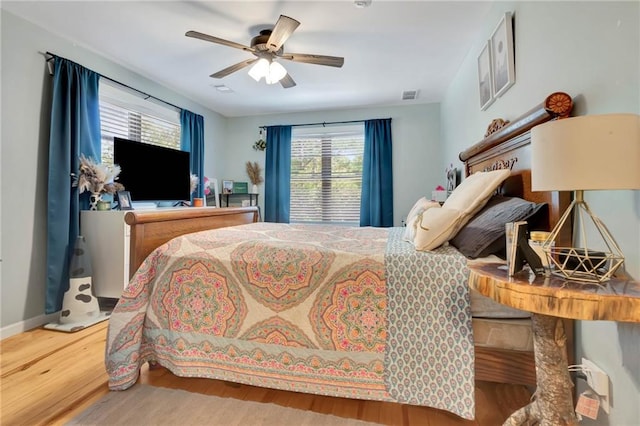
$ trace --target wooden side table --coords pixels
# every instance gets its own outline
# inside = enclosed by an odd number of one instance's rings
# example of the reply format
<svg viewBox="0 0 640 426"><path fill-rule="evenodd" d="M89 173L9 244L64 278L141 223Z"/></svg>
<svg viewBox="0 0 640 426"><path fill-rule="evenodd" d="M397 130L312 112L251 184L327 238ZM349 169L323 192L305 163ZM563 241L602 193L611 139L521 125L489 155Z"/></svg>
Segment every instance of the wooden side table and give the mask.
<svg viewBox="0 0 640 426"><path fill-rule="evenodd" d="M535 420L540 426L578 425L573 406L572 392L573 384L569 375L565 345L566 338L562 318L585 320L605 320L625 322L640 322L640 283L634 281L614 278L602 284L580 283L556 276L538 277L525 271L509 278L505 264L470 264L469 286L482 294L502 304L532 313L537 388L533 402L513 413L503 425L522 425Z"/></svg>

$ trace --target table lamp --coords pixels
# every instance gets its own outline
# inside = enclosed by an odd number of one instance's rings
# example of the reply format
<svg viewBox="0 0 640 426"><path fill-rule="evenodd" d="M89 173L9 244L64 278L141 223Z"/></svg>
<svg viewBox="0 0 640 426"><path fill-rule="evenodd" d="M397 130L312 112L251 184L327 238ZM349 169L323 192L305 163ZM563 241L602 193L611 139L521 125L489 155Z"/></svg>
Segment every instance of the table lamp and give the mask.
<svg viewBox="0 0 640 426"><path fill-rule="evenodd" d="M609 190L640 189L640 114L605 114L583 116L551 121L534 127L531 131L531 171L533 191L575 191L574 199L562 216L543 245L543 249L555 273L575 281L598 283L607 281L624 262L624 255L615 240L602 221L593 213L584 199L584 190ZM554 245L557 236L567 221L567 226L573 226L573 246L579 234L582 247L559 247ZM586 228L590 221L598 232L592 233L601 238L600 247L589 247Z"/></svg>

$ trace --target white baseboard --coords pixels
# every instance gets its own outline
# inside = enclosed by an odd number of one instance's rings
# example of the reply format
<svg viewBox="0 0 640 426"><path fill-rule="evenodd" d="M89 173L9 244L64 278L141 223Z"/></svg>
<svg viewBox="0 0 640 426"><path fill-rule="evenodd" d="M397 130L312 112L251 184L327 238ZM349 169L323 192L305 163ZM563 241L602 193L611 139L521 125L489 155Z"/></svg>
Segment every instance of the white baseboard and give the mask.
<svg viewBox="0 0 640 426"><path fill-rule="evenodd" d="M59 312L51 314L45 314L32 318L13 324L0 328L0 339L4 339L23 332L36 328L48 323L57 321L59 318Z"/></svg>

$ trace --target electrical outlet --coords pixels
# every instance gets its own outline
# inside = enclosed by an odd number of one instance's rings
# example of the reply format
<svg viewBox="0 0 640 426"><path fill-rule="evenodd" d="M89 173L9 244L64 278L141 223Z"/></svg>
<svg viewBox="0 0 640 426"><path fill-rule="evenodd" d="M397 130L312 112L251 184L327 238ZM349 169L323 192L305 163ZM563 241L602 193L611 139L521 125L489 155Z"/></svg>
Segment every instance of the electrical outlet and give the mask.
<svg viewBox="0 0 640 426"><path fill-rule="evenodd" d="M601 406L608 415L610 406L609 399L609 379L607 374L594 363L586 358L582 358L583 371L587 378L587 383L594 392L600 396L601 402Z"/></svg>

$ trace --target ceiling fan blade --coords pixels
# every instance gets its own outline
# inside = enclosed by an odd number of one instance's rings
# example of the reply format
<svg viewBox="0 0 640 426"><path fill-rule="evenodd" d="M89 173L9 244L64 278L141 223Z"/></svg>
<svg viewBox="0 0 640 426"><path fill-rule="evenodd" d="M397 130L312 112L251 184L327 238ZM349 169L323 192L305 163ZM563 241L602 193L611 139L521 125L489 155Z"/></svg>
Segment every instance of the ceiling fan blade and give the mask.
<svg viewBox="0 0 640 426"><path fill-rule="evenodd" d="M290 75L288 73L280 80L280 83L284 89L289 88L296 86L296 82L292 79Z"/></svg>
<svg viewBox="0 0 640 426"><path fill-rule="evenodd" d="M300 22L294 19L281 14L273 29L267 43L268 50L272 52L277 52L294 31L300 24Z"/></svg>
<svg viewBox="0 0 640 426"><path fill-rule="evenodd" d="M252 58L254 59L249 59L235 64L228 67L213 74L210 77L219 79L248 66L259 60L259 58Z"/></svg>
<svg viewBox="0 0 640 426"><path fill-rule="evenodd" d="M189 31L185 33L186 36L203 40L231 47L236 48L250 52L254 52L255 50L254 48L237 43L219 38L195 31Z"/></svg>
<svg viewBox="0 0 640 426"><path fill-rule="evenodd" d="M339 68L343 66L344 61L343 57L328 56L322 55L304 54L290 53L286 53L281 56L281 58L297 62L307 63L321 65L330 66Z"/></svg>

